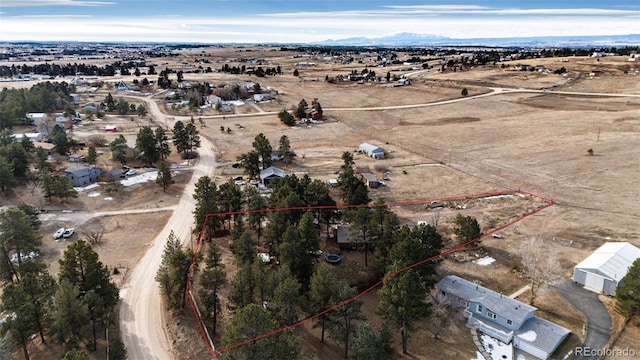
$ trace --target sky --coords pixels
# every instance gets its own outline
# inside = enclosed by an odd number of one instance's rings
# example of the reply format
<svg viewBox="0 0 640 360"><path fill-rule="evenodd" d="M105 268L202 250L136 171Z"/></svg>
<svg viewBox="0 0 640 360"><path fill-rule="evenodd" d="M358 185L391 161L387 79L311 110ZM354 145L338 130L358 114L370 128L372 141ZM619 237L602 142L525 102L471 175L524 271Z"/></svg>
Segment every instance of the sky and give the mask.
<svg viewBox="0 0 640 360"><path fill-rule="evenodd" d="M640 34L640 0L463 0L459 1L405 0L0 0L0 41L88 41L163 42L240 43L305 43L354 37L377 38L405 32L449 37L458 39L524 37L613 35Z"/></svg>

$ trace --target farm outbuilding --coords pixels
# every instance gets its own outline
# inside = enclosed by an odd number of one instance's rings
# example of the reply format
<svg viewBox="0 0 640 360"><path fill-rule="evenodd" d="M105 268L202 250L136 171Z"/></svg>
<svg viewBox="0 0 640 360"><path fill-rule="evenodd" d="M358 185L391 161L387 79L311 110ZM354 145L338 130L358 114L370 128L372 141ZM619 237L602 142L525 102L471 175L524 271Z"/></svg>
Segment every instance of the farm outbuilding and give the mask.
<svg viewBox="0 0 640 360"><path fill-rule="evenodd" d="M362 173L361 175L365 182L368 187L373 188L377 188L380 186L380 182L374 174L370 173Z"/></svg>
<svg viewBox="0 0 640 360"><path fill-rule="evenodd" d="M359 152L364 153L368 156L369 156L376 159L383 159L385 156L385 152L383 148L367 143L362 143L359 147Z"/></svg>
<svg viewBox="0 0 640 360"><path fill-rule="evenodd" d="M640 249L627 242L610 242L604 244L576 266L574 267L573 281L582 285L588 290L613 296L623 277L627 274L628 270L636 259L640 258Z"/></svg>

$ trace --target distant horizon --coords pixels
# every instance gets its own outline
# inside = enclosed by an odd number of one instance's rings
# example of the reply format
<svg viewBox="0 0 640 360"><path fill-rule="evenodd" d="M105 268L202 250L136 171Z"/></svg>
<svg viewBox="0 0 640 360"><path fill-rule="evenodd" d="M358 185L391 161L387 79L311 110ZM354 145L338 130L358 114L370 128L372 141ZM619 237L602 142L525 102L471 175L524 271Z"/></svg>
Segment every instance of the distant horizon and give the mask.
<svg viewBox="0 0 640 360"><path fill-rule="evenodd" d="M640 33L634 33L618 35L563 36L542 36L520 37L486 38L477 38L459 39L429 34L422 34L401 32L378 38L368 37L359 37L339 39L329 39L308 43L282 42L230 42L226 43L214 42L184 41L129 41L107 40L94 41L74 40L16 40L6 41L0 38L0 43L21 44L80 44L155 45L188 45L221 46L241 45L246 46L329 46L352 46L356 47L377 46L383 47L388 46L450 46L471 47L475 46L484 47L511 47L526 46L521 43L515 43L515 41L537 40L541 41L546 40L546 45L551 45L561 39L570 38L580 40L574 47L598 47L619 45L624 46L640 46ZM410 43L383 43L382 39L392 39L398 36L410 36ZM620 40L628 37L637 38L638 43L628 43ZM605 43L591 43L587 41L597 39L614 39ZM350 40L370 40L372 43L362 43L350 42ZM492 43L483 44L479 42L485 40ZM563 43L559 46L566 47L567 43ZM425 39L424 43L420 43L419 39ZM433 41L440 41L439 44Z"/></svg>
<svg viewBox="0 0 640 360"><path fill-rule="evenodd" d="M280 0L186 0L179 2L164 0L3 0L0 4L0 41L154 42L165 43L292 43L301 44L357 37L378 38L404 32L442 36L454 39L562 36L614 36L640 33L640 3L636 0L583 0L579 2L567 0L461 0L455 3L427 0L358 0L344 1L308 0L304 2Z"/></svg>

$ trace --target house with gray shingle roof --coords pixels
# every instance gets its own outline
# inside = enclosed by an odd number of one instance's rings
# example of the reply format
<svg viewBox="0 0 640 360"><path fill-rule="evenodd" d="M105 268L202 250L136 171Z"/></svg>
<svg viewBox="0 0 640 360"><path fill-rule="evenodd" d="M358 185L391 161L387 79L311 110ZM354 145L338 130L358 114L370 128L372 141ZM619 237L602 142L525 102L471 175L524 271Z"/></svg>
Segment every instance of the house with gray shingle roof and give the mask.
<svg viewBox="0 0 640 360"><path fill-rule="evenodd" d="M438 289L444 294L451 297L451 303L458 307L463 307L465 315L468 319L467 325L506 344L512 343L515 348L541 359L548 359L569 334L570 331L556 324L535 316L536 308L489 289L456 276L452 275L444 277L437 285Z"/></svg>
<svg viewBox="0 0 640 360"><path fill-rule="evenodd" d="M285 173L282 169L272 166L269 167L260 171L260 178L263 184L268 186L270 182L275 178L283 178L287 175Z"/></svg>
<svg viewBox="0 0 640 360"><path fill-rule="evenodd" d="M101 172L100 168L93 168L86 166L81 166L76 165L68 167L66 170L65 168L65 173L68 179L70 180L74 187L82 187L90 184L96 181Z"/></svg>

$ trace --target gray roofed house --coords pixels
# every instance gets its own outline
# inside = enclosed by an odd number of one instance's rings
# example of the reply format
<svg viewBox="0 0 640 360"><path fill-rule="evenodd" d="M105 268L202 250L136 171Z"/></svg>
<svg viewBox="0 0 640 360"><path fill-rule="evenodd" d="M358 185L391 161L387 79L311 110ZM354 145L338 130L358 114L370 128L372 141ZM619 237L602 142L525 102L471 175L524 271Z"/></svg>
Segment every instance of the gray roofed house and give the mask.
<svg viewBox="0 0 640 360"><path fill-rule="evenodd" d="M91 168L87 166L82 166L74 165L65 169L65 173L68 179L70 180L74 187L80 187L88 185L96 181L101 172L101 170L97 168Z"/></svg>
<svg viewBox="0 0 640 360"><path fill-rule="evenodd" d="M268 167L268 168L261 170L260 174L260 178L262 182L264 185L268 185L272 179L277 178L284 178L286 175L284 171L284 170L278 168L273 166Z"/></svg>
<svg viewBox="0 0 640 360"><path fill-rule="evenodd" d="M565 339L570 332L565 328L535 316L536 308L474 283L456 276L452 275L443 278L437 285L438 289L451 298L451 303L457 306L465 308L465 315L468 319L467 323L478 330L507 344L513 342L513 346L529 354L542 359L547 359Z"/></svg>

